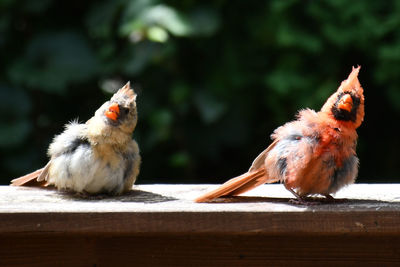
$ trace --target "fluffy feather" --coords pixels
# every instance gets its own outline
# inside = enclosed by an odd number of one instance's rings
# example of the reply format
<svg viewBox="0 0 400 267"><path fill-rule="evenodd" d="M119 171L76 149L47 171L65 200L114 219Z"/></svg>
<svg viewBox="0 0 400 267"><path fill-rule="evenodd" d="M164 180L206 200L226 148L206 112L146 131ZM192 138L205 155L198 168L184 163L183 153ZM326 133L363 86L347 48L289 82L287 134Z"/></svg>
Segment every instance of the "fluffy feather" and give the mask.
<svg viewBox="0 0 400 267"><path fill-rule="evenodd" d="M101 106L96 112L94 116L84 124L74 121L66 125L64 132L55 137L48 150L50 161L44 168L19 178L12 180L11 184L17 186L31 184L36 181L40 185L53 185L61 190L68 190L80 193L87 193L92 194L105 193L117 195L130 190L138 175L141 160L137 143L131 137L137 122L136 95L128 83L114 94L112 98ZM116 113L111 119L105 115L111 111ZM110 108L118 105L117 109Z"/></svg>
<svg viewBox="0 0 400 267"><path fill-rule="evenodd" d="M206 202L221 196L232 195L238 195L262 184L281 181L289 191L293 193L302 204L306 201L306 196L319 194L331 199L331 195L345 186L354 182L358 172L358 159L355 152L357 137L356 129L360 126L364 116L364 101L363 90L358 80L359 67L353 68L348 78L342 82L337 91L327 101L319 112L308 109L302 110L297 114L297 120L288 123L276 129L272 135L273 143L256 158L248 172L228 181L220 187L196 199L195 202ZM342 106L337 103L347 102Z"/></svg>

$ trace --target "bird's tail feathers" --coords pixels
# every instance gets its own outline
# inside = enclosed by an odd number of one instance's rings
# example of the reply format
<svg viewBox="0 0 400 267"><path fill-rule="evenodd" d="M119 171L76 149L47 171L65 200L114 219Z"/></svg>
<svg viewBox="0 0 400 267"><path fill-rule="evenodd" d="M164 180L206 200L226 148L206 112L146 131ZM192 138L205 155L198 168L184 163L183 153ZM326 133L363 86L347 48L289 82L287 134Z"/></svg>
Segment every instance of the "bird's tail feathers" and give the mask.
<svg viewBox="0 0 400 267"><path fill-rule="evenodd" d="M47 180L48 172L48 170L50 166L50 161L45 167L20 177L12 180L11 183L12 186L36 186L40 187L45 186L46 188L49 184Z"/></svg>
<svg viewBox="0 0 400 267"><path fill-rule="evenodd" d="M238 195L243 193L266 182L266 172L265 168L261 168L256 170L246 173L231 179L226 182L216 189L201 196L196 199L195 198L195 202L207 202L212 200L221 196L234 195Z"/></svg>
<svg viewBox="0 0 400 267"><path fill-rule="evenodd" d="M11 183L12 186L21 186L31 184L38 181L36 179L38 178L40 174L43 170L43 168L42 168L33 172L12 180Z"/></svg>

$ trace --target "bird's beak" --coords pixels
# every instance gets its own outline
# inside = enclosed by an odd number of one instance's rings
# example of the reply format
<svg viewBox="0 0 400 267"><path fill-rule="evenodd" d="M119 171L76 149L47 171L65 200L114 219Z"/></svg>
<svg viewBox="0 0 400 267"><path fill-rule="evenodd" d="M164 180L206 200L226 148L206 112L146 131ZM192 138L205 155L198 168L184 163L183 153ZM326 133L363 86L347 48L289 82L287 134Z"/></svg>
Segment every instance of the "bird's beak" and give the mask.
<svg viewBox="0 0 400 267"><path fill-rule="evenodd" d="M337 107L339 108L337 109L345 110L349 112L351 112L353 106L353 102L352 98L349 94L345 94L340 100Z"/></svg>
<svg viewBox="0 0 400 267"><path fill-rule="evenodd" d="M119 107L120 106L116 103L114 103L109 106L108 110L105 111L104 115L108 118L114 121L116 121L118 118L120 112Z"/></svg>

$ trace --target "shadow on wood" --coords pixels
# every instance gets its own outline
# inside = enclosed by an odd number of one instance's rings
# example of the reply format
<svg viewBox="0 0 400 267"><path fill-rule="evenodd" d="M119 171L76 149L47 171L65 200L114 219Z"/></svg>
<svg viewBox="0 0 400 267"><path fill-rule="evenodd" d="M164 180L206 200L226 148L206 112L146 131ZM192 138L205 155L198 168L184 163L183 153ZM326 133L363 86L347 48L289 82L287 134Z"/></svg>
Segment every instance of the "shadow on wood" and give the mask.
<svg viewBox="0 0 400 267"><path fill-rule="evenodd" d="M59 193L62 198L66 199L82 201L87 201L116 202L125 202L148 203L158 203L170 201L177 200L176 198L155 193L141 190L132 190L120 196L112 196L103 194L95 195L78 194L74 193L60 191Z"/></svg>
<svg viewBox="0 0 400 267"><path fill-rule="evenodd" d="M282 198L270 197L248 196L223 196L207 203L213 204L234 203L281 203L296 206L303 206L307 207L307 205L300 205L291 203L290 200L295 198ZM389 205L394 203L389 201L372 200L341 198L336 199L332 202L322 197L321 198L315 197L309 197L308 200L311 201L315 201L322 205L338 205L342 204L345 205L376 204L387 204Z"/></svg>
<svg viewBox="0 0 400 267"><path fill-rule="evenodd" d="M312 206L302 206L289 204L290 195L281 185L263 185L252 192L255 196L220 198L217 203L194 203L193 199L214 187L205 185L140 185L126 195L115 197L84 198L56 191L33 188L0 187L0 266L133 266L314 266L400 266L400 185L375 184L371 185L355 184L336 194L341 203Z"/></svg>

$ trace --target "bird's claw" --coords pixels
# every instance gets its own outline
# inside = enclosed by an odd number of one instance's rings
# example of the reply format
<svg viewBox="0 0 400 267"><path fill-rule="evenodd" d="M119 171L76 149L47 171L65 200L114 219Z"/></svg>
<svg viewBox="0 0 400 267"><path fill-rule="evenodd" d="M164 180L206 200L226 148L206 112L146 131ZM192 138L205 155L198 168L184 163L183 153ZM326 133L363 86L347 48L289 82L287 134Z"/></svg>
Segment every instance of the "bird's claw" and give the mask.
<svg viewBox="0 0 400 267"><path fill-rule="evenodd" d="M290 198L289 203L299 205L311 206L315 205L328 204L332 204L343 203L347 201L347 199L336 199L330 195L328 194L329 195L325 195L324 194L325 198L314 198L300 197L300 196L295 199L291 199Z"/></svg>
<svg viewBox="0 0 400 267"><path fill-rule="evenodd" d="M317 200L313 200L304 198L298 198L294 199L290 199L289 202L289 203L297 205L311 206L318 205L322 204L322 202Z"/></svg>

